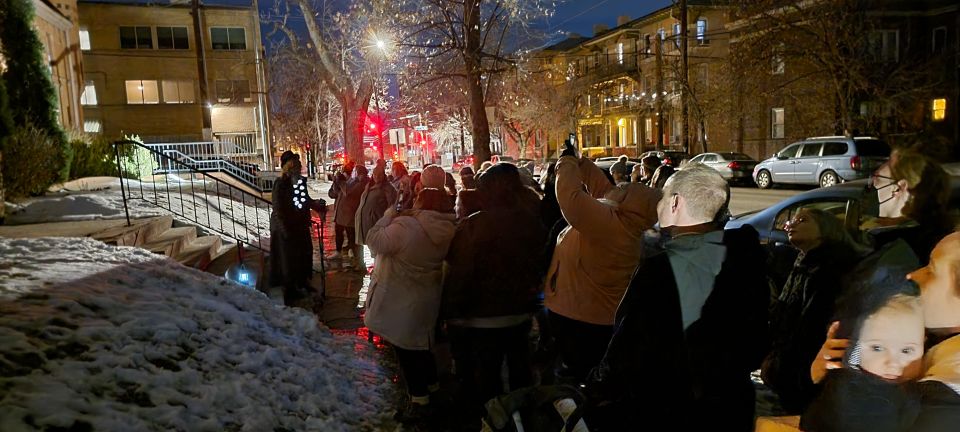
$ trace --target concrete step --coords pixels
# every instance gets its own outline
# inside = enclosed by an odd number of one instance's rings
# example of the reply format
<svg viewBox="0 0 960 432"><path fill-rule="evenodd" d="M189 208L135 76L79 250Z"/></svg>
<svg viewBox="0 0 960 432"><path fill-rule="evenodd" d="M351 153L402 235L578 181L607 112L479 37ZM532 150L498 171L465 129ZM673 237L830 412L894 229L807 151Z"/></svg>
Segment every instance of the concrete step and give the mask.
<svg viewBox="0 0 960 432"><path fill-rule="evenodd" d="M93 238L108 244L120 246L141 246L161 233L171 228L173 219L171 215L157 217L137 220L131 222L131 226L122 225L108 228L90 235Z"/></svg>
<svg viewBox="0 0 960 432"><path fill-rule="evenodd" d="M206 266L211 261L214 254L221 248L222 240L219 236L202 236L197 238L188 244L177 254L173 258L177 261L188 266L197 268Z"/></svg>
<svg viewBox="0 0 960 432"><path fill-rule="evenodd" d="M161 233L155 238L140 246L155 253L162 254L170 257L174 257L178 254L188 245L197 238L196 227L192 226L179 227L171 228Z"/></svg>

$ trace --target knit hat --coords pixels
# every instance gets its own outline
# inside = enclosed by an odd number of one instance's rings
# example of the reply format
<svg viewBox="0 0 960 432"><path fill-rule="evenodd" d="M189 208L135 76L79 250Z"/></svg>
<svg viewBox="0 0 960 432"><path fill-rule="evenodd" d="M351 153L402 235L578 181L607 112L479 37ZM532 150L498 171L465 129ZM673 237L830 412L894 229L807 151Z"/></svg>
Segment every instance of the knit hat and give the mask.
<svg viewBox="0 0 960 432"><path fill-rule="evenodd" d="M425 167L421 176L421 182L424 188L443 189L445 184L445 174L442 168L436 165L430 165Z"/></svg>

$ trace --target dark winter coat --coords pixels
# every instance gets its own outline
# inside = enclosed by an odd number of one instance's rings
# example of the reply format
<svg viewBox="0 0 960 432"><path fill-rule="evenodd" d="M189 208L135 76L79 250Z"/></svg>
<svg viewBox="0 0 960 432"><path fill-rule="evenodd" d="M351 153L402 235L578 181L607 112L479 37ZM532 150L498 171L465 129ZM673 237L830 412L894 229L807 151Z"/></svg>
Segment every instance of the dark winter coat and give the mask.
<svg viewBox="0 0 960 432"><path fill-rule="evenodd" d="M366 244L366 239L368 231L382 218L386 210L397 202L397 192L391 184L385 181L377 184L370 181L362 195L355 218L356 240L357 244Z"/></svg>
<svg viewBox="0 0 960 432"><path fill-rule="evenodd" d="M347 227L351 227L355 226L355 216L360 203L361 197L369 181L369 177L363 176L364 177L345 179L337 179L331 187L328 193L330 197L336 199L334 218L335 224Z"/></svg>
<svg viewBox="0 0 960 432"><path fill-rule="evenodd" d="M446 258L447 268L444 279L444 287L442 303L442 316L446 318L484 318L514 315L532 312L540 289L546 268L541 259L547 233L536 214L519 204L513 208L502 208L484 209L465 218L458 227Z"/></svg>
<svg viewBox="0 0 960 432"><path fill-rule="evenodd" d="M296 289L304 287L309 281L312 275L312 259L311 220L310 209L319 205L325 205L322 200L316 201L309 197L306 187L306 178L298 176L294 179L284 175L275 183L272 195L273 208L270 221L271 241L270 261L271 265L271 285Z"/></svg>
<svg viewBox="0 0 960 432"><path fill-rule="evenodd" d="M764 361L762 372L764 383L777 393L785 410L791 414L801 414L816 395L818 388L810 378L810 365L825 340L828 327L834 315L834 308L841 291L844 276L852 269L859 259L859 254L852 247L841 244L825 244L799 256L779 296L771 305L770 312L771 350Z"/></svg>
<svg viewBox="0 0 960 432"><path fill-rule="evenodd" d="M591 372L587 387L594 404L609 402L611 407L601 421L611 430L635 430L637 424L649 424L651 417L675 425L674 430L752 431L754 426L754 390L749 374L758 367L766 349L766 331L768 289L762 272L756 270L756 263L763 262L764 253L755 230L749 226L739 229L678 236L651 251L637 269L617 310L614 333L601 364Z"/></svg>
<svg viewBox="0 0 960 432"><path fill-rule="evenodd" d="M869 238L876 249L880 249L884 246L898 240L902 240L906 242L919 260L922 267L928 264L930 254L938 242L944 237L952 232L952 229L948 227L936 227L922 226L912 222L906 224L883 228L878 228L868 231Z"/></svg>

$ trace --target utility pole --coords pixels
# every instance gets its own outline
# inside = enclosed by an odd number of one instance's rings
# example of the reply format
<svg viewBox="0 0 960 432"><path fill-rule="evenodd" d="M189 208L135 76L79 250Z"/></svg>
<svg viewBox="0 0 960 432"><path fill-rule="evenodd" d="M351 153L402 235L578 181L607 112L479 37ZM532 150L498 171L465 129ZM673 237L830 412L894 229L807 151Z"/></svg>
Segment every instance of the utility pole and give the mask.
<svg viewBox="0 0 960 432"><path fill-rule="evenodd" d="M197 59L198 74L202 116L202 133L204 141L212 141L212 131L211 108L209 105L208 90L208 83L205 62L205 53L203 33L200 15L200 5L199 0L192 0L192 11Z"/></svg>
<svg viewBox="0 0 960 432"><path fill-rule="evenodd" d="M689 152L689 122L688 99L687 95L688 87L688 23L687 0L679 0L680 14L680 34L676 36L680 38L681 60L681 82L680 91L682 130L681 140L684 152Z"/></svg>

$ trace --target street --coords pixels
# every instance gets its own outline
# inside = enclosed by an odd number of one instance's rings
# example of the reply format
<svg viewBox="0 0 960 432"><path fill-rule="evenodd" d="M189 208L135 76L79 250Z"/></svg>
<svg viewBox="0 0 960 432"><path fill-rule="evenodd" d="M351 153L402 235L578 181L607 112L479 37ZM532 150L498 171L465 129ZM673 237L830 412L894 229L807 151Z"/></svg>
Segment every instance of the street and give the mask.
<svg viewBox="0 0 960 432"><path fill-rule="evenodd" d="M730 210L732 215L738 215L747 212L765 209L771 205L786 198L803 192L805 189L796 188L790 189L770 189L764 190L753 187L731 187L731 195Z"/></svg>

